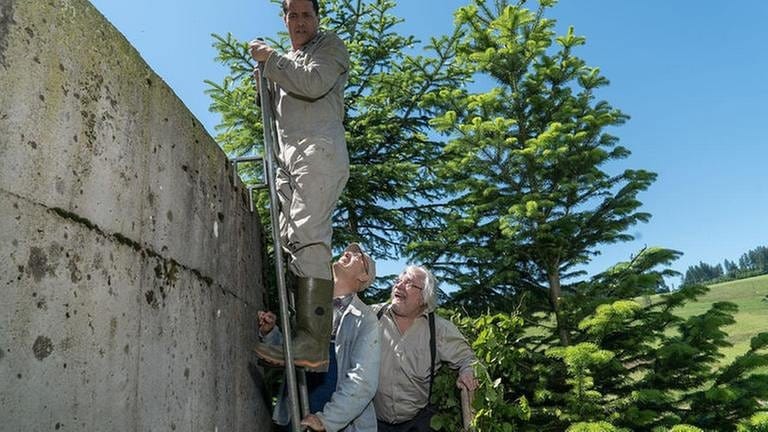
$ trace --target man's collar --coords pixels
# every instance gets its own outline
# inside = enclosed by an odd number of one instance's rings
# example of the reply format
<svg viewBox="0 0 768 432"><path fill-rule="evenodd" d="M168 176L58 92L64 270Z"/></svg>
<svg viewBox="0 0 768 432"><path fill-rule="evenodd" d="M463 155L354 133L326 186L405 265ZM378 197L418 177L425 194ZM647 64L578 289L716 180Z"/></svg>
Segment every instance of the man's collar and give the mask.
<svg viewBox="0 0 768 432"><path fill-rule="evenodd" d="M318 29L318 31L316 35L302 47L293 51L304 51L308 50L313 46L318 43L325 33L325 31Z"/></svg>
<svg viewBox="0 0 768 432"><path fill-rule="evenodd" d="M423 318L427 318L429 313L426 307L425 307L423 308L422 308L421 312L414 317L413 318L414 322L416 319ZM393 318L395 317L400 316L396 314L391 306L391 303L387 303L383 307L387 308L387 313L391 313Z"/></svg>
<svg viewBox="0 0 768 432"><path fill-rule="evenodd" d="M334 297L333 302L334 307L338 309L342 312L347 309L352 302L354 297L353 293L341 296Z"/></svg>

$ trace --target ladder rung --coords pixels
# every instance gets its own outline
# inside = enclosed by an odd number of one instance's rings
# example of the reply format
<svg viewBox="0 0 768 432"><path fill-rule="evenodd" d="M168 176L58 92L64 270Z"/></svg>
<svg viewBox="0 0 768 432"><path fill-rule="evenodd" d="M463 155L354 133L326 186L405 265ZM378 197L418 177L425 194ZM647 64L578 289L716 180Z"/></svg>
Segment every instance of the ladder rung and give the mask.
<svg viewBox="0 0 768 432"><path fill-rule="evenodd" d="M239 156L241 157L230 158L230 162L232 162L236 164L238 163L245 162L251 162L264 160L262 156Z"/></svg>

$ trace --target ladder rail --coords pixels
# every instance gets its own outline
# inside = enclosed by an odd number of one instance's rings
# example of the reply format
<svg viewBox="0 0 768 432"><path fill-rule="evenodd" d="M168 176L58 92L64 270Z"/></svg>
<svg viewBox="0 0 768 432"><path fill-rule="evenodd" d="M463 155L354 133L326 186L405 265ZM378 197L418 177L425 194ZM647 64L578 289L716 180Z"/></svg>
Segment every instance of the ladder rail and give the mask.
<svg viewBox="0 0 768 432"><path fill-rule="evenodd" d="M272 227L272 236L275 258L276 276L279 298L281 325L283 329L283 344L285 363L285 372L287 392L291 403L291 425L293 432L301 432L300 424L302 411L308 413L308 407L301 403L299 397L299 382L296 369L294 365L290 307L285 279L285 266L282 255L282 246L279 231L279 208L280 204L276 188L276 162L277 136L272 102L269 93L269 82L263 74L264 63L259 63L259 67L255 71L258 84L263 126L264 142L264 161L266 182L268 186L270 198L270 215ZM304 372L301 370L302 400L307 400Z"/></svg>

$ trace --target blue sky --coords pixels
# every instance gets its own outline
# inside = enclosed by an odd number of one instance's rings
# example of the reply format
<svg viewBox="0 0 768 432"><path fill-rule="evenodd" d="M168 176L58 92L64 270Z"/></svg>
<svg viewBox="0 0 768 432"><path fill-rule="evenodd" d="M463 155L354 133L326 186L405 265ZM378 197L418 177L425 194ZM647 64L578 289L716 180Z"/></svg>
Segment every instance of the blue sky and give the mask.
<svg viewBox="0 0 768 432"><path fill-rule="evenodd" d="M700 261L714 264L727 258L734 260L751 248L768 244L768 140L764 125L768 122L768 57L765 42L768 38L768 2L761 0L722 2L696 0L650 1L562 0L547 16L557 19L560 33L573 25L577 34L587 37L587 44L576 52L591 66L598 66L612 84L598 95L631 116L627 124L612 131L633 154L616 168L640 168L659 173L658 181L639 197L653 219L629 230L638 239L629 243L607 246L587 269L594 273L628 257L645 245L669 247L685 253L673 267L681 272ZM220 82L226 71L214 62L211 33L231 34L243 41L259 36L272 36L282 29L278 6L267 0L227 0L190 2L178 0L90 0L100 11L121 31L152 68L162 77L212 134L219 117L208 112L205 79ZM452 12L469 0L400 0L394 12L405 20L399 30L425 41L432 35L448 32L452 26ZM400 263L379 263L379 274L399 271Z"/></svg>

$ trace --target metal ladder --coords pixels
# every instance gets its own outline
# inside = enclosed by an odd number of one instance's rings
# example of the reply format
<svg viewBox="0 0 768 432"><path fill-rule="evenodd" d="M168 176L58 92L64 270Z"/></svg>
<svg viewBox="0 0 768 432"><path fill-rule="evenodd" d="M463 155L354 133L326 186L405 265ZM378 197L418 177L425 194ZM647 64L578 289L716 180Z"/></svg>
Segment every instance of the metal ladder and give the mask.
<svg viewBox="0 0 768 432"><path fill-rule="evenodd" d="M282 249L279 230L279 201L275 184L276 176L278 141L272 99L270 93L270 82L262 75L263 62L254 70L254 78L258 84L263 126L264 144L263 156L248 156L229 159L233 164L234 177L238 177L237 164L245 162L263 162L264 183L248 187L250 210L254 211L252 194L253 190L264 189L269 189L270 216L272 236L275 258L276 279L279 297L280 315L280 325L283 332L283 346L285 357L285 375L287 391L291 406L291 426L292 432L301 432L300 420L309 413L309 403L305 371L294 366L293 349L291 330L294 325L293 318L295 314L293 293L288 293L285 280L285 264L283 260Z"/></svg>

